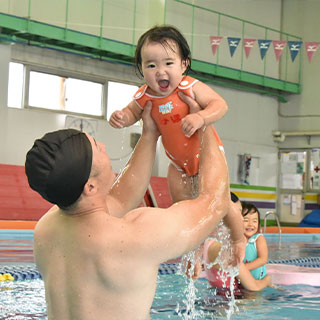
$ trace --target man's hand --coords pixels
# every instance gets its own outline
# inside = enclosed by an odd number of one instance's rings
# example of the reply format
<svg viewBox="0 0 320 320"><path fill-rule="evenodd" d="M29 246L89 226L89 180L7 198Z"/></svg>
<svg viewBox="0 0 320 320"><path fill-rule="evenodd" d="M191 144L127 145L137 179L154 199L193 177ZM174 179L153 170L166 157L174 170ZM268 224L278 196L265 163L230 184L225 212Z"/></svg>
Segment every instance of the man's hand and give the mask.
<svg viewBox="0 0 320 320"><path fill-rule="evenodd" d="M116 110L118 111L113 112L109 120L109 123L112 127L117 128L123 128L125 124L125 118L126 116L124 112L120 110Z"/></svg>
<svg viewBox="0 0 320 320"><path fill-rule="evenodd" d="M186 137L190 137L191 136L200 128L204 125L204 120L201 115L197 113L197 112L201 110L200 106L197 102L197 101L186 95L180 92L178 94L181 99L189 106L189 113L187 116L182 119L181 124L182 130Z"/></svg>
<svg viewBox="0 0 320 320"><path fill-rule="evenodd" d="M146 133L150 133L154 134L157 138L160 136L160 133L152 117L151 116L152 102L150 101L148 101L146 105L142 114L143 126L143 131Z"/></svg>

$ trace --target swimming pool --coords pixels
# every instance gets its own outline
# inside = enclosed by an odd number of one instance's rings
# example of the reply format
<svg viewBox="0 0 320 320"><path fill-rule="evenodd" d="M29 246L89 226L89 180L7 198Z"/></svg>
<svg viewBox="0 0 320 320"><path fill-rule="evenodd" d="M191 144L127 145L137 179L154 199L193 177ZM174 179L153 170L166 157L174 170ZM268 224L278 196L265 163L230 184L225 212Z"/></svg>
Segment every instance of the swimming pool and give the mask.
<svg viewBox="0 0 320 320"><path fill-rule="evenodd" d="M320 309L320 287L308 285L290 285L282 286L278 289L268 288L261 293L250 294L244 298L235 300L234 313L230 317L230 299L215 294L213 290L209 288L206 280L200 280L194 283L196 299L188 306L186 295L193 287L187 279L181 274L176 272L178 266L165 264L160 269L165 274L159 274L156 294L151 312L152 320L177 319L238 319L270 319L274 320L291 319L319 319ZM29 319L47 319L46 314L43 282L39 279L34 280L0 282L0 319L16 320ZM291 260L296 263L305 258L320 258L320 234L284 235L279 250L278 235L267 234L266 238L269 246L270 259L274 262L278 261ZM19 267L26 270L34 268L32 250L33 231L0 230L0 269L7 265L8 269ZM186 311L191 309L191 313Z"/></svg>

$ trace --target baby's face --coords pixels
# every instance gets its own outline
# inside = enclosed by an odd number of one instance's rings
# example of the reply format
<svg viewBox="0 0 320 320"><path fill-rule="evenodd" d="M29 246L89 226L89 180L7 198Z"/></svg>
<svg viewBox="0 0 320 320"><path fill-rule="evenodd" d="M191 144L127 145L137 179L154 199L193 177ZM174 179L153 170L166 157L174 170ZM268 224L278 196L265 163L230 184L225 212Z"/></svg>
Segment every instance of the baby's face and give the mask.
<svg viewBox="0 0 320 320"><path fill-rule="evenodd" d="M244 234L246 237L248 239L258 232L259 220L258 213L256 212L250 211L244 218Z"/></svg>
<svg viewBox="0 0 320 320"><path fill-rule="evenodd" d="M183 74L187 67L187 63L181 59L179 48L175 42L169 39L168 38L167 44L163 44L156 42L147 41L143 46L141 51L142 63L142 69L145 81L149 87L149 94L157 96L168 96L175 90L183 78Z"/></svg>

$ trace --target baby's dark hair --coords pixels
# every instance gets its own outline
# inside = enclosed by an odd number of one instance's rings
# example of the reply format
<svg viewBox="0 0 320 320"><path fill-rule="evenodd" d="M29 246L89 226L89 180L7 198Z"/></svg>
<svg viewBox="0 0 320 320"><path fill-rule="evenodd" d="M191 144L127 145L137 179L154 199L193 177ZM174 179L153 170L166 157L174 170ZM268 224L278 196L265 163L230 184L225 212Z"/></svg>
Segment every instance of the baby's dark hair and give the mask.
<svg viewBox="0 0 320 320"><path fill-rule="evenodd" d="M242 212L243 218L251 212L255 213L256 211L258 214L258 230L260 230L260 213L256 206L251 203L243 201L241 202L242 206Z"/></svg>
<svg viewBox="0 0 320 320"><path fill-rule="evenodd" d="M135 53L135 64L138 72L143 78L142 68L142 64L141 51L143 46L147 41L161 43L164 47L166 46L170 48L167 39L174 41L178 45L180 53L181 59L184 61L189 61L187 68L186 73L190 70L191 66L191 52L188 44L186 40L179 30L173 26L167 25L162 25L160 26L155 26L147 31L143 34L141 36L138 41Z"/></svg>

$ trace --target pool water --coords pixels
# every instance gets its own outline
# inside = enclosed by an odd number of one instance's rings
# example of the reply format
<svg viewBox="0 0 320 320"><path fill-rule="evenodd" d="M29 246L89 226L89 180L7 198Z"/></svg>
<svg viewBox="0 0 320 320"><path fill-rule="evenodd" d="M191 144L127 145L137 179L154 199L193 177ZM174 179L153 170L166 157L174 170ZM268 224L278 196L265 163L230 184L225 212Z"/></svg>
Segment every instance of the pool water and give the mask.
<svg viewBox="0 0 320 320"><path fill-rule="evenodd" d="M294 259L308 257L320 257L320 234L282 234L281 243L279 243L279 234L264 234L267 241L269 254L269 260L273 260Z"/></svg>
<svg viewBox="0 0 320 320"><path fill-rule="evenodd" d="M269 288L259 293L249 295L235 300L234 313L228 318L233 319L270 319L274 320L291 319L299 319L318 320L320 312L320 287L304 286L291 285L293 286L282 286L280 290ZM180 319L227 319L230 306L230 299L220 296L215 296L214 291L208 287L207 281L203 280L196 281L195 286L197 291L194 311L187 313L186 298L184 291L188 286L188 282L184 276L179 274L170 274L158 276L158 285L151 311L151 320ZM25 280L27 281L4 282L0 282L0 319L17 320L30 319L47 320L46 314L44 293L44 289L42 280Z"/></svg>
<svg viewBox="0 0 320 320"><path fill-rule="evenodd" d="M178 319L192 320L197 319L265 319L280 320L285 319L300 320L304 319L313 320L320 319L320 287L301 285L282 286L278 289L268 288L258 293L249 293L240 298L233 300L224 296L216 294L214 290L209 288L208 283L205 279L200 279L193 284L180 273L173 274L158 275L158 284L151 312L151 320ZM44 290L42 279L31 280L8 282L0 282L0 320L22 320L26 319L47 320ZM292 259L308 257L320 257L320 235L283 235L279 249L278 235L267 234L266 238L268 243L270 260ZM32 232L10 232L0 231L0 268L5 265L12 268L17 265L24 267L33 266L32 242L33 238ZM187 300L187 295L194 295L196 298L189 302Z"/></svg>
<svg viewBox="0 0 320 320"><path fill-rule="evenodd" d="M319 319L320 311L320 287L316 287L305 285L299 285L283 286L278 289L268 288L258 293L249 293L243 297L235 299L234 312L231 316L229 313L230 305L230 299L222 296L216 296L214 290L209 287L207 280L199 280L194 283L197 290L197 298L195 302L195 310L192 314L185 312L189 309L184 302L185 298L184 290L188 285L184 276L176 274L174 275L163 275L159 277L157 290L151 312L151 316L153 320L176 319L253 319L257 320L262 319L267 319L278 320L285 319L300 320L304 319L313 320Z"/></svg>
<svg viewBox="0 0 320 320"><path fill-rule="evenodd" d="M39 279L35 280L0 282L0 319L20 320L28 319L41 320L47 319L44 288L43 281Z"/></svg>

